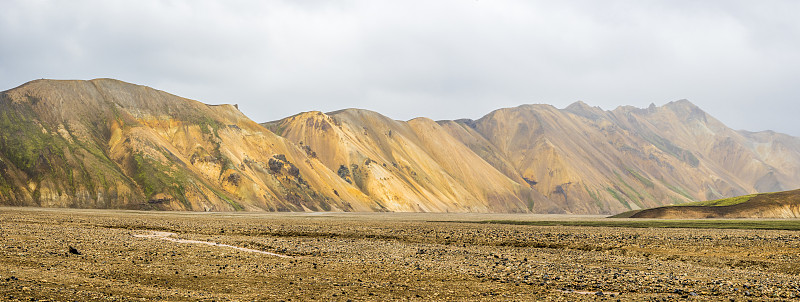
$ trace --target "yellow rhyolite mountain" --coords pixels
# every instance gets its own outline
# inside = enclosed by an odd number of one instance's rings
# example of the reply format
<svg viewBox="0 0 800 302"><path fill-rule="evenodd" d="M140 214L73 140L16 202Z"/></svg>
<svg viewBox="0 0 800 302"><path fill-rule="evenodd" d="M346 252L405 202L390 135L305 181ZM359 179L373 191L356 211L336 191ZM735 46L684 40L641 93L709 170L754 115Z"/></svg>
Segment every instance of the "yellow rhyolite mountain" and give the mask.
<svg viewBox="0 0 800 302"><path fill-rule="evenodd" d="M395 121L372 111L349 109L327 114L316 112L307 112L279 121L267 124L267 127L312 152L322 163L358 188L365 194L381 203L388 211L418 211L525 212L538 209L557 211L555 207L547 209L541 207L550 203L541 194L499 172L434 121L421 117L407 122Z"/></svg>
<svg viewBox="0 0 800 302"><path fill-rule="evenodd" d="M646 109L623 107L607 111L578 102L562 110L546 105L527 105L495 111L476 121L460 120L461 127L448 127L454 135L509 177L518 175L562 208L571 213L617 212L690 201L711 199L794 188L800 183L800 139L772 132L750 133L733 131L689 102L682 100L659 107L652 105ZM462 134L466 128L475 133L468 136Z"/></svg>
<svg viewBox="0 0 800 302"><path fill-rule="evenodd" d="M107 79L88 81L35 81L5 92L0 97L0 203L8 205L31 205L55 207L123 208L217 211L252 210L280 211L333 210L344 211L368 211L381 209L378 205L356 188L343 180L317 160L309 157L298 146L274 134L249 119L231 105L211 106L145 87Z"/></svg>
<svg viewBox="0 0 800 302"><path fill-rule="evenodd" d="M621 107L609 112L578 102L562 110L546 105L530 105L498 110L478 120L438 121L419 118L404 122L391 119L371 111L351 109L328 113L308 112L259 126L231 105L208 105L153 89L109 79L86 81L40 80L0 93L0 204L53 207L118 208L215 211L368 211L606 213L744 194L795 188L800 181L800 139L771 132L754 133L733 131L685 100L646 109Z"/></svg>

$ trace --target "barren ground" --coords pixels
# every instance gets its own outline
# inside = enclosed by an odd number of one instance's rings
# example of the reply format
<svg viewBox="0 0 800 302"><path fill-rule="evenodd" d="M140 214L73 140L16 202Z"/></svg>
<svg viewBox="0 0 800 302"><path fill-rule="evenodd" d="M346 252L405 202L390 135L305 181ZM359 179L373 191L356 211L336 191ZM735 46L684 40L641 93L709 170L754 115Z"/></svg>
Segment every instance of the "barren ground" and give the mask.
<svg viewBox="0 0 800 302"><path fill-rule="evenodd" d="M564 220L569 221L604 220L598 217L454 214L218 214L14 208L0 208L0 301L24 301L233 300L335 301L386 300L542 300L563 301L586 300L733 300L737 301L782 300L800 297L800 232L779 230L742 230L479 224L470 221L497 220ZM290 256L286 258L243 249L248 249ZM72 246L81 254L69 253Z"/></svg>

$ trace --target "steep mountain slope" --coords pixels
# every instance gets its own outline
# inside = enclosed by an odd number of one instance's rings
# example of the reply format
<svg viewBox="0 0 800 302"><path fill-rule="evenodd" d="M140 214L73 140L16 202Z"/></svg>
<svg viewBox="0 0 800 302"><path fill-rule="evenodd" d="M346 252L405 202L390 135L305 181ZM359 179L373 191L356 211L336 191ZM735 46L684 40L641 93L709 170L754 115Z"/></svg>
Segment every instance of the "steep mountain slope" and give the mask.
<svg viewBox="0 0 800 302"><path fill-rule="evenodd" d="M262 210L285 211L320 210L372 210L376 205L317 161L306 156L305 152L253 122L231 105L211 106L145 87L107 79L88 81L34 81L0 94L0 194L0 203L8 205L32 205L56 207L143 208L191 210Z"/></svg>
<svg viewBox="0 0 800 302"><path fill-rule="evenodd" d="M796 188L800 178L797 170L800 165L800 140L790 136L768 132L752 133L734 131L689 102L684 100L670 103L653 111L630 110L627 126L644 135L650 135L652 141L658 142L662 138L678 148L672 147L665 144L661 148L672 155L686 159L690 163L702 164L714 174L721 178L705 184L707 189L701 199L711 199L748 193L777 191ZM724 184L719 181L729 182Z"/></svg>
<svg viewBox="0 0 800 302"><path fill-rule="evenodd" d="M469 125L491 143L500 154L489 155L493 158L504 158L514 169L509 169L504 165L502 170L506 173L516 173L529 185L572 213L618 212L630 208L638 208L662 204L680 196L656 186L664 186L654 183L642 168L630 162L634 157L652 154L657 158L666 158L645 142L608 120L595 121L560 110L548 105L527 105L521 107L497 110ZM656 164L656 160L643 160L644 166Z"/></svg>
<svg viewBox="0 0 800 302"><path fill-rule="evenodd" d="M329 168L336 171L345 180L355 184L365 194L378 200L388 211L451 211L496 212L559 211L540 194L505 176L447 133L441 126L429 119L419 118L407 122L395 121L372 111L349 109L326 114L319 112L308 112L264 125L277 133L302 146L315 155Z"/></svg>
<svg viewBox="0 0 800 302"><path fill-rule="evenodd" d="M633 218L689 219L706 218L800 218L800 190L778 192L749 195L718 200L685 204L678 206L667 206L620 214L622 216Z"/></svg>
<svg viewBox="0 0 800 302"><path fill-rule="evenodd" d="M562 110L546 105L529 105L497 110L476 121L467 120L439 122L454 136L510 178L524 181L570 213L611 213L675 203L726 197L793 187L800 183L798 138L772 133L751 134L733 131L687 101L678 101L659 107L652 105L646 109L623 107L607 111L578 102Z"/></svg>

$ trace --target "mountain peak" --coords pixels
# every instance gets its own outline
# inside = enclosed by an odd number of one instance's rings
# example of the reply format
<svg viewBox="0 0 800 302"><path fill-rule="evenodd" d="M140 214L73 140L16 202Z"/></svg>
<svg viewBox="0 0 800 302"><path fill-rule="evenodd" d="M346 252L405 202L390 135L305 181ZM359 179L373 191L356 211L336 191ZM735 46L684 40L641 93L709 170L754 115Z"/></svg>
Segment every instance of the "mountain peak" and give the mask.
<svg viewBox="0 0 800 302"><path fill-rule="evenodd" d="M694 109L698 109L700 108L688 100L684 99L680 99L680 100L670 102L663 106L671 109L674 108L678 108L691 110Z"/></svg>
<svg viewBox="0 0 800 302"><path fill-rule="evenodd" d="M103 82L120 83L129 84L127 85L141 86L136 84L135 84L112 78L96 78L88 81L93 82Z"/></svg>
<svg viewBox="0 0 800 302"><path fill-rule="evenodd" d="M342 115L366 115L371 116L376 115L380 115L380 113L366 109L356 108L347 108L324 113L329 116Z"/></svg>
<svg viewBox="0 0 800 302"><path fill-rule="evenodd" d="M704 122L708 122L707 113L691 102L685 99L682 99L677 101L673 101L665 105L663 107L672 111L680 118L687 121L692 120L700 120Z"/></svg>
<svg viewBox="0 0 800 302"><path fill-rule="evenodd" d="M573 103L565 108L564 110L573 114L594 120L599 119L604 113L603 109L597 106L593 107L588 105L582 101L578 101Z"/></svg>
<svg viewBox="0 0 800 302"><path fill-rule="evenodd" d="M517 107L515 108L517 109L530 110L550 110L557 109L557 108L549 104L524 104Z"/></svg>
<svg viewBox="0 0 800 302"><path fill-rule="evenodd" d="M134 86L142 86L139 85L123 81L111 78L98 78L90 80L72 80L52 79L40 78L42 79L37 79L29 81L17 87L17 88L33 84L51 84L74 83L116 83L129 85Z"/></svg>
<svg viewBox="0 0 800 302"><path fill-rule="evenodd" d="M584 102L580 100L573 103L568 106L567 107L567 108L572 107L585 108L589 108L590 106Z"/></svg>

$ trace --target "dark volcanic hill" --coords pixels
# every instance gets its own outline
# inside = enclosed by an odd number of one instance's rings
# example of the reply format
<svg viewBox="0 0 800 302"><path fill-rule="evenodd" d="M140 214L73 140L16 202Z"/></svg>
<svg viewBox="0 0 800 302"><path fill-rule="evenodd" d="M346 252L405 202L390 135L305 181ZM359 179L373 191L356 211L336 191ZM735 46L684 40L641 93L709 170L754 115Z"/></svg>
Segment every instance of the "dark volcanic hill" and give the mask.
<svg viewBox="0 0 800 302"><path fill-rule="evenodd" d="M621 214L621 216L633 218L691 219L704 218L800 218L800 190L757 194L711 201L691 203L677 206L669 206L653 208L634 212Z"/></svg>
<svg viewBox="0 0 800 302"><path fill-rule="evenodd" d="M231 105L208 105L142 86L106 79L87 81L37 80L0 93L0 204L25 206L223 211L243 210L268 211L392 211L569 213L582 214L613 213L672 204L795 188L800 182L800 139L773 132L751 133L731 130L686 100L642 109L622 106L610 112L578 102L562 110L546 105L529 105L497 110L477 120L435 121L424 118L398 122L371 111L351 109L328 113L306 112L282 120L258 125Z"/></svg>

